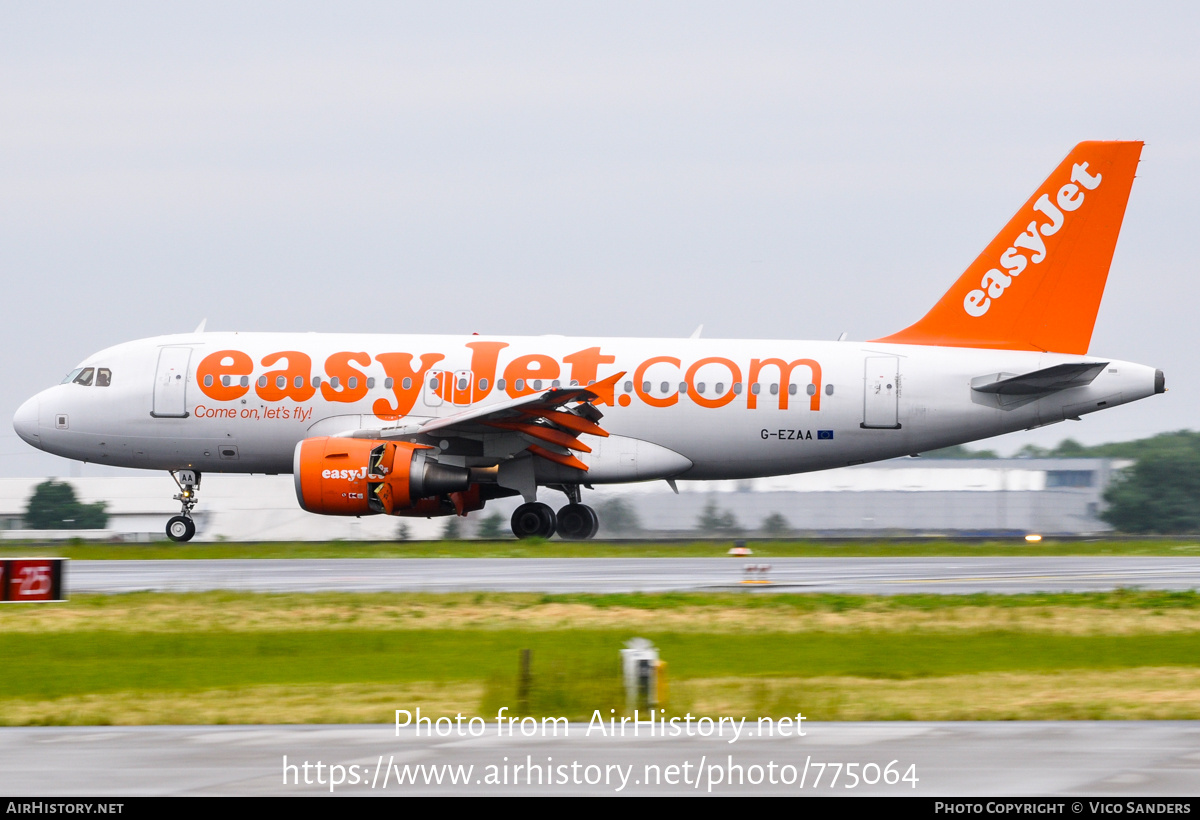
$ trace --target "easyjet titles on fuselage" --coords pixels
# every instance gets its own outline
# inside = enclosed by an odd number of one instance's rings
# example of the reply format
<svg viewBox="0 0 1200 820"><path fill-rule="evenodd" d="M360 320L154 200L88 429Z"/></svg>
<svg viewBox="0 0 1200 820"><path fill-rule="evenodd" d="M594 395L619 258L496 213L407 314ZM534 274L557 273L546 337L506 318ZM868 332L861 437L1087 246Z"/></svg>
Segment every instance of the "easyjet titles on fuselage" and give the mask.
<svg viewBox="0 0 1200 820"><path fill-rule="evenodd" d="M498 389L512 399L554 386L591 385L601 380L599 367L616 363L616 356L604 353L600 346L587 347L558 358L542 353L518 355L501 364L501 352L510 345L505 342L479 340L464 344L470 351L469 378L457 371L434 369L448 358L445 353L340 351L328 356L323 363L323 376L314 377L312 356L300 350L282 350L266 354L256 364L251 354L235 349L218 350L204 357L195 370L201 392L212 401L227 402L243 398L252 390L262 402L308 402L318 394L327 402L352 403L367 399L374 381L364 370L375 364L385 372L384 386L392 396L374 400L371 410L379 419L394 420L409 414L427 385L441 400L461 405L478 403ZM791 379L797 367L809 377L804 384L809 410L819 411L822 391L822 367L815 359L752 358L745 367L727 357L707 356L686 364L678 357L662 355L646 358L628 373L623 393L602 396L595 404L630 406L634 396L645 405L658 408L672 406L685 398L701 408L720 408L733 402L743 391L743 383L752 386L745 391L747 409L756 409L759 397L755 385L766 375L779 377L778 408L787 410L794 386ZM656 365L656 380L661 378L663 364L676 373L655 396L646 372ZM714 376L702 380L701 369Z"/></svg>

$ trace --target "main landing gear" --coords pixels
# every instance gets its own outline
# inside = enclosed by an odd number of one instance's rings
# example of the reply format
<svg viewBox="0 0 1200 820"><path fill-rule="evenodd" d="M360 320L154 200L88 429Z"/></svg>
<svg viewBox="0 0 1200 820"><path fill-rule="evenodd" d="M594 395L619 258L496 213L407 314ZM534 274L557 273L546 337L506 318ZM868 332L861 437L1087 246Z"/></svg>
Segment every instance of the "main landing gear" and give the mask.
<svg viewBox="0 0 1200 820"><path fill-rule="evenodd" d="M181 514L170 518L166 526L166 534L173 542L189 542L195 534L196 527L192 517L192 510L197 502L196 494L200 483L201 474L197 471L189 470L169 471L180 490L173 499L181 502Z"/></svg>
<svg viewBox="0 0 1200 820"><path fill-rule="evenodd" d="M558 533L564 540L587 540L593 538L598 531L599 519L594 509L580 502L578 485L562 487L570 502L555 514L550 506L540 502L524 503L514 511L511 521L512 531L517 538L524 539L536 537L547 539Z"/></svg>
<svg viewBox="0 0 1200 820"><path fill-rule="evenodd" d="M560 509L557 514L557 525L559 534L566 540L587 540L593 538L599 528L599 519L594 509L589 506L579 503L571 503Z"/></svg>
<svg viewBox="0 0 1200 820"><path fill-rule="evenodd" d="M512 531L517 538L522 539L537 537L548 539L555 534L557 527L556 517L552 509L546 504L539 502L524 503L514 511L511 521Z"/></svg>

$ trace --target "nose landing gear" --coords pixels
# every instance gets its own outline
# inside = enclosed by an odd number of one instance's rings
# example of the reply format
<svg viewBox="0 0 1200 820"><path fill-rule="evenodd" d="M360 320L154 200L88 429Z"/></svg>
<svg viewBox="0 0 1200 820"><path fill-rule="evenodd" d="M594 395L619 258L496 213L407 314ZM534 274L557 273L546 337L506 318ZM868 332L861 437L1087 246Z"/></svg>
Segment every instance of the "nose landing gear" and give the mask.
<svg viewBox="0 0 1200 820"><path fill-rule="evenodd" d="M196 530L194 522L190 517L186 517L182 515L177 515L169 519L166 528L166 534L172 541L179 542L188 542L194 535Z"/></svg>
<svg viewBox="0 0 1200 820"><path fill-rule="evenodd" d="M198 471L189 470L169 471L180 490L173 499L181 502L181 513L169 519L166 526L166 534L173 542L189 542L195 534L196 527L192 517L192 510L198 500L196 496L201 477Z"/></svg>

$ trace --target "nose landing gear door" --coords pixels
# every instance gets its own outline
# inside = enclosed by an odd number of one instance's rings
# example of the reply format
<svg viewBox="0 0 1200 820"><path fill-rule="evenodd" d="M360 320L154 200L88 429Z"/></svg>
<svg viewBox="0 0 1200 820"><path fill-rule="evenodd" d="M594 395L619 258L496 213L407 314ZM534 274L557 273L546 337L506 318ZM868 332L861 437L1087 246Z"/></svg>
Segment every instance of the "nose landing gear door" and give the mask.
<svg viewBox="0 0 1200 820"><path fill-rule="evenodd" d="M186 406L186 393L188 377L188 369L192 349L187 347L162 347L160 351L154 385L153 403L150 415L156 418L185 418L189 416Z"/></svg>
<svg viewBox="0 0 1200 820"><path fill-rule="evenodd" d="M898 401L900 389L899 359L895 357L868 357L865 361L864 400L864 410L862 428L889 429L900 429L901 425L898 419Z"/></svg>

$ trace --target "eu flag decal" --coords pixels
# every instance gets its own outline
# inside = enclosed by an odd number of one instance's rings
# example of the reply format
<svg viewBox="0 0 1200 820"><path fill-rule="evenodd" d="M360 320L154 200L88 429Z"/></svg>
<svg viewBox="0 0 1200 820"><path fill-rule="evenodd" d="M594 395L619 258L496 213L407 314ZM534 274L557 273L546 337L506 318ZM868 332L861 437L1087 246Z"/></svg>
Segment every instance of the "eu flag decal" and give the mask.
<svg viewBox="0 0 1200 820"><path fill-rule="evenodd" d="M834 430L818 430L817 440L833 440L834 436Z"/></svg>

